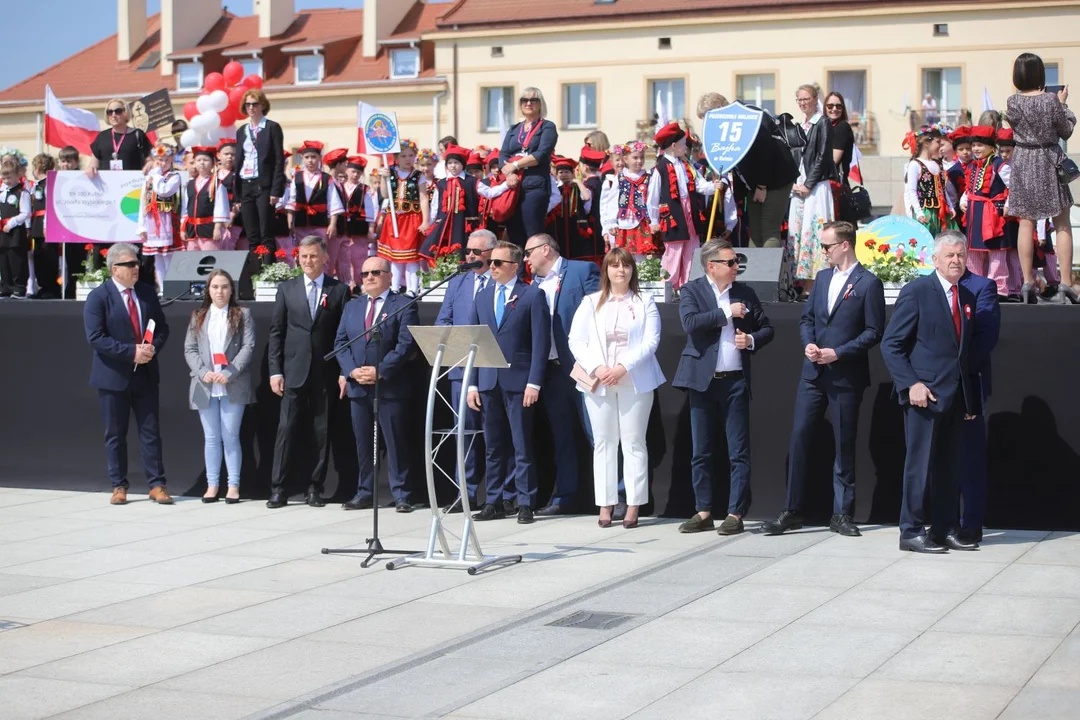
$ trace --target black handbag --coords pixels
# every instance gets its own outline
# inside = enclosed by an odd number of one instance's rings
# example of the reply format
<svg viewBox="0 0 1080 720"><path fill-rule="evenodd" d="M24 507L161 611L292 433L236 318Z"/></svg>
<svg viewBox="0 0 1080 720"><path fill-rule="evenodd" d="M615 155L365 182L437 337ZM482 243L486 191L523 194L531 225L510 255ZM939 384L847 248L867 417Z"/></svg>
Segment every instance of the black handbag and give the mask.
<svg viewBox="0 0 1080 720"><path fill-rule="evenodd" d="M842 178L840 184L839 216L841 220L853 223L857 223L870 217L872 213L872 202L869 194L864 187L857 185L853 187L849 185L846 178Z"/></svg>
<svg viewBox="0 0 1080 720"><path fill-rule="evenodd" d="M1075 161L1066 156L1062 158L1057 167L1058 178L1061 185L1066 187L1072 182L1080 177L1080 169Z"/></svg>

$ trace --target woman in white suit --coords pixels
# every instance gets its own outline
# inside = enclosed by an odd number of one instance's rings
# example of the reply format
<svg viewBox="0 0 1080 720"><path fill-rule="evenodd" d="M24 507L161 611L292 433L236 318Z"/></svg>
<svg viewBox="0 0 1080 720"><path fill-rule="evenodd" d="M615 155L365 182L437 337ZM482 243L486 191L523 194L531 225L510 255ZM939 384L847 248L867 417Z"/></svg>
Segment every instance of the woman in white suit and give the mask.
<svg viewBox="0 0 1080 720"><path fill-rule="evenodd" d="M622 526L629 528L637 527L639 510L648 500L648 459L646 445L646 431L652 407L654 390L666 381L655 355L661 335L659 314L652 296L640 296L637 266L632 255L625 248L614 248L605 256L602 267L600 291L586 297L576 312L568 338L570 349L578 365L573 374L578 381L578 389L583 392L594 438L594 482L596 503L601 507L599 525L604 528L611 524L613 506L618 502L618 450L622 443L627 510Z"/></svg>

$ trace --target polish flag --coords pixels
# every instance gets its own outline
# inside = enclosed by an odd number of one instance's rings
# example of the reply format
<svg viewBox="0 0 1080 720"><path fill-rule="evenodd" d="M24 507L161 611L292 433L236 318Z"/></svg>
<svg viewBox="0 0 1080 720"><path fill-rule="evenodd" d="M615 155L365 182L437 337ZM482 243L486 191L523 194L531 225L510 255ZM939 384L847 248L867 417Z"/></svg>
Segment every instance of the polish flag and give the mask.
<svg viewBox="0 0 1080 720"><path fill-rule="evenodd" d="M857 144L852 147L853 149L852 160L850 166L848 179L853 183L857 185L862 185L863 181L861 173L860 162L862 158L862 155Z"/></svg>
<svg viewBox="0 0 1080 720"><path fill-rule="evenodd" d="M100 132L100 125L97 116L87 110L66 106L57 99L47 84L45 102L45 143L53 147L61 148L70 145L76 148L83 154L91 154L91 144Z"/></svg>

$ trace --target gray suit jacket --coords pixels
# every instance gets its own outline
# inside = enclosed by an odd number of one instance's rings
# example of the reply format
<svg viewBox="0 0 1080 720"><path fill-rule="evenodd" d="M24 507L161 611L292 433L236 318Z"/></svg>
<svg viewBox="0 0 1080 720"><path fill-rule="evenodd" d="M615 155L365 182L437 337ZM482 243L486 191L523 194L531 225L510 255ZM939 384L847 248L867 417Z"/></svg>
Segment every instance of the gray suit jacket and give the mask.
<svg viewBox="0 0 1080 720"><path fill-rule="evenodd" d="M222 371L230 380L225 385L226 395L232 404L243 405L255 402L252 368L256 341L254 322L249 309L241 308L242 315L239 331L227 333L225 353L229 363ZM184 348L186 362L191 370L192 378L189 391L190 409L208 409L211 397L211 384L201 381L206 372L213 372L214 368L206 324L196 331L193 321L188 324Z"/></svg>

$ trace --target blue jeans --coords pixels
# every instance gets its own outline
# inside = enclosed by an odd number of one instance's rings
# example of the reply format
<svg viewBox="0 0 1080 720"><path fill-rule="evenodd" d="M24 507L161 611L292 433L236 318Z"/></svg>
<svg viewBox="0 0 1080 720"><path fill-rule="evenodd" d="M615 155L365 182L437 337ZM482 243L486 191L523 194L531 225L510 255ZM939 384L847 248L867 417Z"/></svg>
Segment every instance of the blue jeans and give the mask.
<svg viewBox="0 0 1080 720"><path fill-rule="evenodd" d="M209 486L218 486L220 482L220 472L222 461L222 449L224 445L224 457L227 469L229 487L239 487L242 458L242 452L239 436L245 405L232 405L226 397L210 398L210 408L198 411L203 428L205 441L204 452L207 480Z"/></svg>

